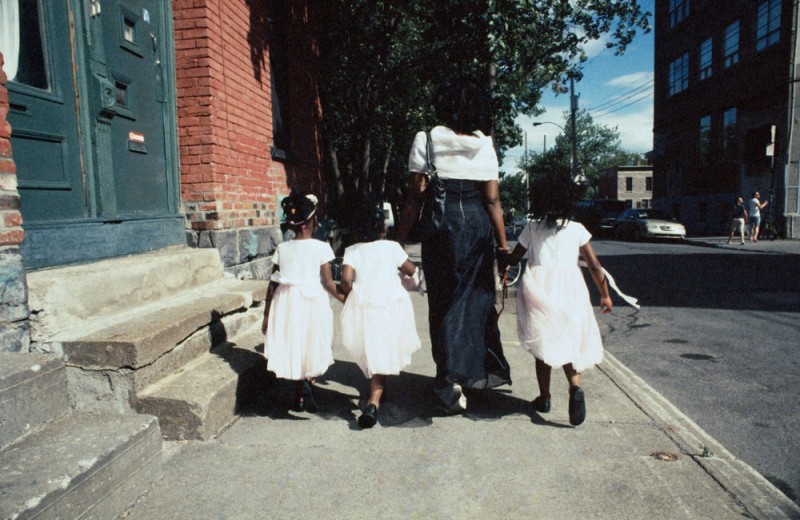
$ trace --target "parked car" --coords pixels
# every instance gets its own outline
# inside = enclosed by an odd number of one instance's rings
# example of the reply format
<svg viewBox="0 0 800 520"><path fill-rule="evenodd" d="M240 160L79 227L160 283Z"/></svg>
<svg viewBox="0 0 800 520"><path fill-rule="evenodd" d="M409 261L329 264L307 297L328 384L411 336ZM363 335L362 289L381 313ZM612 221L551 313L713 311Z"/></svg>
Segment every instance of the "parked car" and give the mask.
<svg viewBox="0 0 800 520"><path fill-rule="evenodd" d="M632 208L624 211L616 220L614 224L614 237L620 239L640 240L644 238L662 238L682 240L686 235L685 226L671 218L668 214L660 210L643 208Z"/></svg>
<svg viewBox="0 0 800 520"><path fill-rule="evenodd" d="M615 219L626 209L627 204L620 200L597 199L593 200L584 200L577 202L574 220L581 223L595 236L610 236L613 230Z"/></svg>

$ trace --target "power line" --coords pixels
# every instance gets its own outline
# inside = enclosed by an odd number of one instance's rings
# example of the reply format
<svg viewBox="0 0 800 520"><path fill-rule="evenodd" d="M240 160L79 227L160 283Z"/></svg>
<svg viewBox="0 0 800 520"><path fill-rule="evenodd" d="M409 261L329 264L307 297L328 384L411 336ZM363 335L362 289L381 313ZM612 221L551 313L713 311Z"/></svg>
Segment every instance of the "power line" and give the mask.
<svg viewBox="0 0 800 520"><path fill-rule="evenodd" d="M586 110L590 112L595 112L608 109L609 108L624 102L645 90L646 89L652 90L654 84L654 80L650 80L624 93L617 96L610 100L587 108Z"/></svg>
<svg viewBox="0 0 800 520"><path fill-rule="evenodd" d="M607 111L600 114L591 114L595 118L599 118L616 112L624 109L635 104L645 100L646 99L653 96L653 90L646 92L640 97L634 100L627 104L612 110Z"/></svg>

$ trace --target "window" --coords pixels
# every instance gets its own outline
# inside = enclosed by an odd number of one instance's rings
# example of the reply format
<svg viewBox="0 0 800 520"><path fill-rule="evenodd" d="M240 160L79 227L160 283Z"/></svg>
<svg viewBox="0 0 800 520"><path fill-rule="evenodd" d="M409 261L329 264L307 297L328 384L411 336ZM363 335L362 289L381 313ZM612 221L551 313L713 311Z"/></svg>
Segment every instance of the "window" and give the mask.
<svg viewBox="0 0 800 520"><path fill-rule="evenodd" d="M780 35L781 0L769 0L760 4L757 13L756 42L756 47L757 51L761 51L772 45L778 43Z"/></svg>
<svg viewBox="0 0 800 520"><path fill-rule="evenodd" d="M652 191L653 189L653 180L652 176L649 176L645 178L646 184L646 191Z"/></svg>
<svg viewBox="0 0 800 520"><path fill-rule="evenodd" d="M669 96L672 96L688 88L689 62L689 54L688 52L669 64Z"/></svg>
<svg viewBox="0 0 800 520"><path fill-rule="evenodd" d="M669 6L670 22L670 27L674 27L689 15L690 4L690 0L670 0Z"/></svg>
<svg viewBox="0 0 800 520"><path fill-rule="evenodd" d="M3 54L5 63L4 69L9 80L21 84L43 90L52 90L45 43L46 39L40 11L40 3L35 1L11 2L0 1L0 50Z"/></svg>
<svg viewBox="0 0 800 520"><path fill-rule="evenodd" d="M723 152L727 155L734 153L736 148L736 129L737 109L734 107L725 111L723 117Z"/></svg>
<svg viewBox="0 0 800 520"><path fill-rule="evenodd" d="M631 177L626 177L625 180L625 187L627 192L633 191L633 178Z"/></svg>
<svg viewBox="0 0 800 520"><path fill-rule="evenodd" d="M711 137L711 116L707 115L700 119L699 144L698 152L702 159L706 159L710 151Z"/></svg>
<svg viewBox="0 0 800 520"><path fill-rule="evenodd" d="M728 26L725 31L724 44L724 67L728 68L739 62L739 21L736 21Z"/></svg>
<svg viewBox="0 0 800 520"><path fill-rule="evenodd" d="M708 38L701 43L699 55L700 56L699 79L702 80L709 78L712 74L712 58L713 52L712 38Z"/></svg>

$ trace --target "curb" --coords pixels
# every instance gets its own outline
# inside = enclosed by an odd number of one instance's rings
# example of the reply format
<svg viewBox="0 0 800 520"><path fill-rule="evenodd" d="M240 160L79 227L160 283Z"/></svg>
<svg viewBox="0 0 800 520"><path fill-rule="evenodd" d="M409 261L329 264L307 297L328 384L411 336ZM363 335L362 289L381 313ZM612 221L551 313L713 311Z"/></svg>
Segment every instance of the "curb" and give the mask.
<svg viewBox="0 0 800 520"><path fill-rule="evenodd" d="M604 362L596 366L677 445L680 452L703 468L752 518L768 520L788 519L793 520L800 519L800 507L754 469L736 457L688 417L607 351L604 351ZM710 456L704 456L704 452L710 452Z"/></svg>

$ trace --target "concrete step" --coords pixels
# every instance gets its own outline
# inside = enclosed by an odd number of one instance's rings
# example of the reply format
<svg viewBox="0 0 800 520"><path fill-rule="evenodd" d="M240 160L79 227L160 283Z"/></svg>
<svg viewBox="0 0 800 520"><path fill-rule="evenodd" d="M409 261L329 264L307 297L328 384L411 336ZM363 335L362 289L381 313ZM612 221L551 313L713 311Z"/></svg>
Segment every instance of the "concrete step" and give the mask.
<svg viewBox="0 0 800 520"><path fill-rule="evenodd" d="M0 450L20 438L38 429L47 423L68 413L69 407L66 369L59 356L39 354L17 353L0 353Z"/></svg>
<svg viewBox="0 0 800 520"><path fill-rule="evenodd" d="M202 286L224 277L224 269L217 249L199 249L184 247L175 247L147 253L111 259L85 264L34 271L27 274L31 315L31 333L33 342L45 341L62 330L72 327L76 324L119 313L168 298L177 293Z"/></svg>
<svg viewBox="0 0 800 520"><path fill-rule="evenodd" d="M51 342L60 346L69 364L95 370L128 368L135 370L150 364L197 332L211 327L209 334L211 343L224 341L225 330L213 327L224 317L238 311L245 311L265 297L266 289L264 281L222 279L197 288L182 291L177 294L149 305L144 305L113 316L84 321L80 325L51 336ZM223 337L213 338L215 334Z"/></svg>
<svg viewBox="0 0 800 520"><path fill-rule="evenodd" d="M264 343L259 322L228 342L197 358L172 374L149 386L137 395L136 409L140 412L158 416L162 434L165 439L174 440L190 439L207 440L216 436L235 420L239 409L247 406L248 400L258 398L242 390L254 386L250 381L266 377L266 360L255 348Z"/></svg>
<svg viewBox="0 0 800 520"><path fill-rule="evenodd" d="M151 416L133 415L72 413L53 422L0 452L0 518L7 519L29 518L62 518L105 519L114 518L146 491L150 484L161 477L161 439L156 418Z"/></svg>

